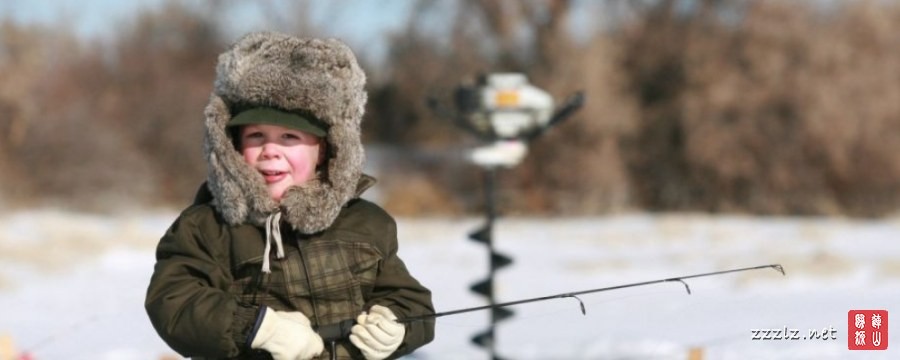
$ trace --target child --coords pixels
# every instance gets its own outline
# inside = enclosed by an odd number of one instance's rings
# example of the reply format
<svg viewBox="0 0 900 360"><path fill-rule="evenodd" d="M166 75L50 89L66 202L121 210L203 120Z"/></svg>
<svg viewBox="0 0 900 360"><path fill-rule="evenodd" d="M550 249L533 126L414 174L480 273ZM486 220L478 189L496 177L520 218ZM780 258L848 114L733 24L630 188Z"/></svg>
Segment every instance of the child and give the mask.
<svg viewBox="0 0 900 360"><path fill-rule="evenodd" d="M206 110L204 150L209 164L207 182L201 187L192 206L183 211L159 242L145 306L152 323L163 340L182 356L200 358L259 359L365 358L369 360L400 357L433 340L433 322L419 321L398 324L395 319L434 312L430 292L411 276L397 254L396 225L392 217L379 207L359 197L375 180L361 173L364 154L360 138L360 125L366 100L365 77L349 47L336 40L302 39L270 32L248 34L219 56L214 90ZM315 329L347 320L357 320L349 337L326 345Z"/></svg>

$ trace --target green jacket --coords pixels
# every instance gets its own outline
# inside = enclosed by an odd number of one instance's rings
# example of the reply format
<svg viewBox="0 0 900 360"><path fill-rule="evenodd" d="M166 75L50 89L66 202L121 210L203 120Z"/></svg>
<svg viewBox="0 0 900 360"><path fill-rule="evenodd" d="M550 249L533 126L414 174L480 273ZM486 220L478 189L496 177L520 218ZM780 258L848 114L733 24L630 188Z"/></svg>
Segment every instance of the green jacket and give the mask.
<svg viewBox="0 0 900 360"><path fill-rule="evenodd" d="M303 235L282 222L285 258L279 260L271 257L271 274L261 273L262 256L265 251L265 234L262 228L251 224L228 225L209 203L200 202L184 210L161 239L156 252L157 261L147 294L145 306L154 327L165 342L183 356L200 358L261 359L270 358L266 353L249 349L248 341L260 307L264 305L277 310L299 311L307 315L314 327L352 319L375 304L388 306L399 318L434 313L430 291L412 277L397 254L396 224L393 218L377 205L358 198L347 203L329 228L316 234ZM392 357L402 356L431 341L434 335L434 321L416 321L407 324L404 341ZM361 353L346 339L336 344L338 358L362 358ZM332 352L328 343L321 359L329 358Z"/></svg>

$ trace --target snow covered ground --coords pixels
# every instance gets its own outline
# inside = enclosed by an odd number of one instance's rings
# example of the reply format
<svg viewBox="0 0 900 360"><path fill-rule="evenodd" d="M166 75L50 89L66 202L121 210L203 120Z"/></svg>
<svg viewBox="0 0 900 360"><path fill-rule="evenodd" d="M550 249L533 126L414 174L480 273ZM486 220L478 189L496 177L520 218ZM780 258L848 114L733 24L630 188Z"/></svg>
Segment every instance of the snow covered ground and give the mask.
<svg viewBox="0 0 900 360"><path fill-rule="evenodd" d="M818 218L764 218L686 214L628 214L607 217L550 219L501 218L496 225L495 244L497 251L513 258L515 263L498 271L495 282L499 302L733 268L779 263L785 267L787 277L768 269L689 280L692 296L677 282L579 296L587 311L582 316L577 299L562 299L512 306L515 316L496 325L497 355L516 359L900 359L900 220L864 221ZM10 345L36 359L149 359L177 358L155 334L143 310L143 296L152 269L154 244L177 214L165 211L109 217L44 210L0 214L0 357ZM471 284L484 278L488 271L486 247L465 237L483 222L476 218L456 219L399 219L402 256L412 272L433 291L438 312L485 304L483 299L468 290ZM489 312L483 311L439 318L435 341L409 357L417 359L488 359L487 351L471 344L469 338L487 328ZM883 309L889 311L889 348L884 351L848 351L847 314L852 309ZM807 336L809 330L835 329L836 340L752 340L751 329L779 329L787 327Z"/></svg>

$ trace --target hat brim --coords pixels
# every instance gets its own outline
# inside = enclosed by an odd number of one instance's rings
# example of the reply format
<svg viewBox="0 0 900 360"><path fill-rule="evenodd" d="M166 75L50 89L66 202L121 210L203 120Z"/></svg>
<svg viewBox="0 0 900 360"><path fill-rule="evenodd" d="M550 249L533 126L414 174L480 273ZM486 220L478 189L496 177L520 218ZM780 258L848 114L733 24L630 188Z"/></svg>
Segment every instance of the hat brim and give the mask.
<svg viewBox="0 0 900 360"><path fill-rule="evenodd" d="M235 116L227 123L226 127L263 124L283 126L284 127L305 132L319 137L323 137L327 134L327 130L318 120L311 117L272 108L253 108L241 112Z"/></svg>

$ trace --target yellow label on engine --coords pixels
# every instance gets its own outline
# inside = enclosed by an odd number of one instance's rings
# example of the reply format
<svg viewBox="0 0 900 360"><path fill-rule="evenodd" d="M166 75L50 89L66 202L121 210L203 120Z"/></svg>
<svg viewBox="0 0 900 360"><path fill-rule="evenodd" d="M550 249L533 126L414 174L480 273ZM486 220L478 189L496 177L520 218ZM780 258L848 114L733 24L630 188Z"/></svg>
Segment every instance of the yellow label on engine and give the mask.
<svg viewBox="0 0 900 360"><path fill-rule="evenodd" d="M497 91L494 98L495 103L497 107L515 107L519 105L519 95L518 91L510 90L504 91Z"/></svg>

